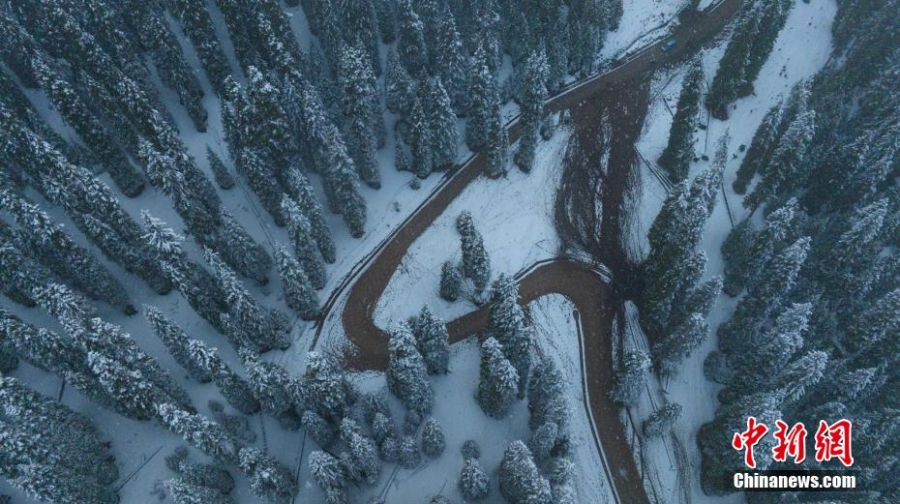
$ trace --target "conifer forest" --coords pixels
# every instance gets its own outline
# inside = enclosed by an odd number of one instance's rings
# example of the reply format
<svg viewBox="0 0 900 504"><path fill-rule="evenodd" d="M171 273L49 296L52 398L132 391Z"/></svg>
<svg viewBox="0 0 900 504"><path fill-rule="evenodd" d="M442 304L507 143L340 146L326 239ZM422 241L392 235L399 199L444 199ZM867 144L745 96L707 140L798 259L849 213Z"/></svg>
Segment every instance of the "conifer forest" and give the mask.
<svg viewBox="0 0 900 504"><path fill-rule="evenodd" d="M466 504L895 504L900 502L900 27L900 0L0 0L0 504Z"/></svg>

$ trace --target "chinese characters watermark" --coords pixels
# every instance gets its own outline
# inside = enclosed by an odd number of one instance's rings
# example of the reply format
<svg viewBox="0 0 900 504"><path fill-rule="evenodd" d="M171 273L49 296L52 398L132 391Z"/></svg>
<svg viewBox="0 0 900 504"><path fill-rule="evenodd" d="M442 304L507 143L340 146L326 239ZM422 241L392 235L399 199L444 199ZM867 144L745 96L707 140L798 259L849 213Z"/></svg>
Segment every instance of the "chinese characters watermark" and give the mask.
<svg viewBox="0 0 900 504"><path fill-rule="evenodd" d="M835 459L846 467L852 466L854 462L852 454L852 424L850 420L842 419L830 424L821 419L814 435L815 457L816 462L825 462ZM773 460L777 462L786 462L790 457L796 465L806 460L806 443L808 432L803 423L799 422L791 426L781 420L776 420L774 435L777 443L772 449ZM735 450L744 451L744 464L754 470L757 466L754 448L765 436L770 428L752 416L747 419L747 430L734 434L731 445Z"/></svg>

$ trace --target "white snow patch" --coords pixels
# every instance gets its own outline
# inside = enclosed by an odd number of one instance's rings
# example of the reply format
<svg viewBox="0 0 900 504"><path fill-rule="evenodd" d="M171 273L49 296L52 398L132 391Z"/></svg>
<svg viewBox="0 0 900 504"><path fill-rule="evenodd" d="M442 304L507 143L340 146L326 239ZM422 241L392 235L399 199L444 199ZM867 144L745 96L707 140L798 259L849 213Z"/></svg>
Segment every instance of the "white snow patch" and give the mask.
<svg viewBox="0 0 900 504"><path fill-rule="evenodd" d="M537 261L555 256L559 245L553 221L553 207L561 169L561 159L569 132L561 128L549 141L539 144L533 171L527 175L512 167L507 177L497 180L482 177L475 180L449 205L447 209L418 240L412 244L375 309L375 323L381 327L389 327L391 322L405 319L419 312L423 304L428 303L437 315L449 320L470 311L473 305L464 301L449 303L438 297L441 269L445 261L461 262L460 238L455 227L456 217L464 210L471 212L476 226L483 236L485 246L491 258L492 277L496 278L501 273L512 274Z"/></svg>

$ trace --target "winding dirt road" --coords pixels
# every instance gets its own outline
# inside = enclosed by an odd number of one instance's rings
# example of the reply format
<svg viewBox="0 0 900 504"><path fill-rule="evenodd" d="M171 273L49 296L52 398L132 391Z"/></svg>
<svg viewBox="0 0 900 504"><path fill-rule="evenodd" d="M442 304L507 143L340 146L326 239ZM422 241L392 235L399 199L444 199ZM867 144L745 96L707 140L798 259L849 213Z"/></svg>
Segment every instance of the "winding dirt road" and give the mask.
<svg viewBox="0 0 900 504"><path fill-rule="evenodd" d="M741 8L742 0L724 0L711 9L683 17L673 35L680 41L674 50L662 52L659 43L646 47L616 66L598 75L574 83L546 102L547 114L572 109L577 134L584 134L587 142L599 123L599 110L606 110L614 127L613 148L622 151L619 155L613 153L604 187L602 234L598 250L589 251L610 267L613 273L613 288L594 270L583 264L565 259L554 260L531 269L518 280L520 303L524 305L541 296L553 293L563 294L574 303L580 315L588 400L601 451L605 456L617 501L621 503L650 504L619 417L619 407L608 398L608 391L613 387L613 372L611 319L621 305L616 279L627 282L629 275L616 270L627 267L621 244L622 205L633 169L633 143L639 134L647 106L647 84L658 65L683 58L716 35ZM432 224L469 183L484 173L486 157L477 152L460 167L447 174L432 194L400 226L348 275L326 303L312 345L316 344L323 328L337 302L349 287L341 318L346 334L359 351L350 360L357 369L384 369L387 364L387 333L373 323L375 307L409 248ZM447 323L451 342L457 342L482 331L487 326L489 310L485 306ZM510 143L519 138L519 123L509 124Z"/></svg>

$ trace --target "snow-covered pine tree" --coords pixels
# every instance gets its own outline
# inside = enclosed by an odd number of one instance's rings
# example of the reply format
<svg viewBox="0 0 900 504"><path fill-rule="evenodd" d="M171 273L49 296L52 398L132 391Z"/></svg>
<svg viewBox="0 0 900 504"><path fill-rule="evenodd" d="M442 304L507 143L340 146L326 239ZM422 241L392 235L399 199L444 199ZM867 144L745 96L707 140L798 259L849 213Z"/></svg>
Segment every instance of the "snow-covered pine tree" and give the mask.
<svg viewBox="0 0 900 504"><path fill-rule="evenodd" d="M231 72L227 59L217 36L211 16L205 6L196 4L188 0L166 0L165 4L169 11L179 22L185 34L192 44L213 89L221 96L224 91L224 80Z"/></svg>
<svg viewBox="0 0 900 504"><path fill-rule="evenodd" d="M114 401L116 410L127 417L137 420L151 420L155 414L155 403L164 399L163 394L146 379L139 370L130 370L121 363L96 352L90 352L87 357L92 370L101 385Z"/></svg>
<svg viewBox="0 0 900 504"><path fill-rule="evenodd" d="M528 393L529 425L533 431L548 422L556 424L560 428L565 428L568 422L569 412L565 391L566 385L554 362L548 357L543 357L536 362L529 382Z"/></svg>
<svg viewBox="0 0 900 504"><path fill-rule="evenodd" d="M295 412L295 405L292 400L291 387L291 378L281 366L263 360L248 348L243 348L239 352L252 392L259 402L263 411L276 417L284 427L295 430L300 427L300 418Z"/></svg>
<svg viewBox="0 0 900 504"><path fill-rule="evenodd" d="M216 283L222 292L229 307L228 314L228 332L233 341L239 342L238 347L250 346L264 352L275 348L283 350L291 346L287 335L289 322L283 313L262 307L258 303L236 277L234 273L214 251L205 248L205 259L212 267Z"/></svg>
<svg viewBox="0 0 900 504"><path fill-rule="evenodd" d="M35 263L27 258L21 249L14 244L11 233L8 238L0 235L0 287L5 295L15 302L27 307L32 307L36 305L35 293L43 286L48 284L51 280L51 272L42 266Z"/></svg>
<svg viewBox="0 0 900 504"><path fill-rule="evenodd" d="M448 301L453 302L457 300L459 296L462 282L462 275L458 267L449 260L442 265L440 287L440 297Z"/></svg>
<svg viewBox="0 0 900 504"><path fill-rule="evenodd" d="M509 160L509 141L508 132L502 119L499 106L495 106L492 110L489 122L487 141L485 147L487 154L487 173L489 177L494 178L504 176L507 172L507 167Z"/></svg>
<svg viewBox="0 0 900 504"><path fill-rule="evenodd" d="M365 1L363 2L342 2L341 7L341 28L345 36L345 41L349 44L359 44L362 50L374 76L380 76L381 72L379 48L378 20L374 1Z"/></svg>
<svg viewBox="0 0 900 504"><path fill-rule="evenodd" d="M740 18L710 86L705 105L717 119L727 119L727 106L738 98L752 93L753 85L763 64L767 59L774 46L776 38L783 27L793 3L784 1L755 2L748 6Z"/></svg>
<svg viewBox="0 0 900 504"><path fill-rule="evenodd" d="M182 481L188 484L209 488L224 495L231 493L235 485L234 479L228 471L214 464L192 463L188 461L189 454L186 447L182 446L175 449L174 453L165 458L165 465L171 470L179 474Z"/></svg>
<svg viewBox="0 0 900 504"><path fill-rule="evenodd" d="M548 77L549 68L545 52L541 51L530 55L525 64L521 94L520 117L521 133L518 150L515 155L515 163L523 172L530 172L534 162L535 152L538 141L538 135L544 111L544 101L547 95L546 81Z"/></svg>
<svg viewBox="0 0 900 504"><path fill-rule="evenodd" d="M793 288L801 267L805 263L810 244L810 237L804 237L799 239L772 258L761 273L761 278L737 306L731 320L721 325L718 330L720 348L727 354L738 354L743 345L756 333L760 330L770 314L779 309L789 291Z"/></svg>
<svg viewBox="0 0 900 504"><path fill-rule="evenodd" d="M272 217L276 225L281 226L286 225L278 207L284 194L278 184L275 173L271 167L265 163L259 152L252 148L236 148L232 153L237 169L246 179L251 190L259 199L263 207ZM231 140L229 145L236 145Z"/></svg>
<svg viewBox="0 0 900 504"><path fill-rule="evenodd" d="M501 493L506 500L512 504L547 504L551 502L551 491L549 483L540 473L527 446L521 440L512 442L506 449L498 471Z"/></svg>
<svg viewBox="0 0 900 504"><path fill-rule="evenodd" d="M198 314L218 329L222 329L220 315L225 307L222 302L223 294L207 271L189 260L182 248L183 237L175 232L162 221L143 210L142 214L145 228L142 238L144 242L153 253L167 279L174 285Z"/></svg>
<svg viewBox="0 0 900 504"><path fill-rule="evenodd" d="M733 229L722 245L722 253L727 261L723 283L723 288L727 294L734 296L740 293L744 287L752 287L759 278L762 269L771 259L773 255L781 250L797 238L799 220L798 201L793 198L767 215L763 229L756 231L752 230L749 221L745 220Z"/></svg>
<svg viewBox="0 0 900 504"><path fill-rule="evenodd" d="M398 41L397 48L399 59L411 76L419 77L426 74L429 60L424 31L424 25L413 7L413 2L409 0L400 0L397 13Z"/></svg>
<svg viewBox="0 0 900 504"><path fill-rule="evenodd" d="M39 369L54 373L64 378L90 399L105 407L112 407L112 400L93 374L88 364L87 355L71 338L43 328L39 329L22 321L7 311L0 309L0 347L12 352L19 358Z"/></svg>
<svg viewBox="0 0 900 504"><path fill-rule="evenodd" d="M106 442L100 437L100 433L89 419L73 411L63 404L52 400L34 392L12 377L0 378L0 408L4 413L4 423L12 430L22 432L43 443L43 448L52 459L45 461L56 466L64 474L91 489L90 493L100 496L114 497L114 492L108 487L118 478L118 468ZM4 471L4 476L9 477L9 473Z"/></svg>
<svg viewBox="0 0 900 504"><path fill-rule="evenodd" d="M427 456L431 458L437 458L442 454L446 446L446 442L443 430L438 422L433 418L429 417L423 424L421 437L422 443L422 452Z"/></svg>
<svg viewBox="0 0 900 504"><path fill-rule="evenodd" d="M743 205L747 208L756 208L771 195L775 193L788 193L799 185L801 181L806 179L806 166L804 162L807 155L809 146L815 133L817 114L815 110L803 110L792 120L774 148L767 164L760 167L761 179L743 201Z"/></svg>
<svg viewBox="0 0 900 504"><path fill-rule="evenodd" d="M422 456L415 438L414 436L409 435L399 437L397 445L397 456L400 467L407 469L414 469L422 462Z"/></svg>
<svg viewBox="0 0 900 504"><path fill-rule="evenodd" d="M467 457L458 482L459 489L464 498L471 501L476 501L485 499L490 494L490 478L476 458Z"/></svg>
<svg viewBox="0 0 900 504"><path fill-rule="evenodd" d="M395 10L396 12L396 0L374 0L378 24L379 32L381 36L381 41L385 44L392 44L396 39L396 31L397 33Z"/></svg>
<svg viewBox="0 0 900 504"><path fill-rule="evenodd" d="M275 260L281 279L287 306L296 312L305 320L314 320L319 314L319 301L314 289L300 264L287 249L280 245L276 248Z"/></svg>
<svg viewBox="0 0 900 504"><path fill-rule="evenodd" d="M466 125L465 138L467 146L474 151L488 143L489 133L495 121L499 121L496 111L500 101L497 79L492 69L491 54L482 44L476 51L470 72L468 93L470 101Z"/></svg>
<svg viewBox="0 0 900 504"><path fill-rule="evenodd" d="M434 170L434 142L425 105L428 98L425 84L420 84L413 99L406 123L405 141L409 148L411 156L411 170L420 178L425 178Z"/></svg>
<svg viewBox="0 0 900 504"><path fill-rule="evenodd" d="M291 199L286 197L282 200L281 207L286 220L294 251L302 267L314 288L319 289L323 288L327 282L324 261L317 247L313 234L311 224L299 206Z"/></svg>
<svg viewBox="0 0 900 504"><path fill-rule="evenodd" d="M409 412L421 415L430 412L433 404L433 393L427 379L427 368L424 360L416 347L416 342L411 329L406 323L398 323L391 332L389 344L389 364L386 373L388 388L406 407Z"/></svg>
<svg viewBox="0 0 900 504"><path fill-rule="evenodd" d="M192 359L188 346L189 339L186 333L174 322L163 315L157 308L147 305L143 306L145 315L153 331L165 345L175 360L188 371L189 375L202 383L210 382L213 376L208 369Z"/></svg>
<svg viewBox="0 0 900 504"><path fill-rule="evenodd" d="M493 337L489 337L481 344L481 359L479 384L476 398L483 411L488 415L495 418L500 418L504 417L515 398L518 389L519 377L515 368L504 355L502 346Z"/></svg>
<svg viewBox="0 0 900 504"><path fill-rule="evenodd" d="M703 315L699 313L692 313L688 317L660 342L652 348L656 364L661 373L668 375L674 374L677 370L678 365L706 339L709 331L709 327Z"/></svg>
<svg viewBox="0 0 900 504"><path fill-rule="evenodd" d="M426 82L426 94L424 104L430 133L432 164L434 170L444 170L450 167L455 162L457 155L458 134L456 124L456 117L449 97L439 77L433 77Z"/></svg>
<svg viewBox="0 0 900 504"><path fill-rule="evenodd" d="M517 386L519 399L524 398L534 357L534 338L533 329L525 325L524 313L518 302L518 287L513 278L505 274L501 274L493 284L490 305L490 318L486 333L495 338L501 345L508 360L516 369L519 380Z"/></svg>
<svg viewBox="0 0 900 504"><path fill-rule="evenodd" d="M41 54L36 54L31 59L31 68L42 89L65 120L74 130L110 175L118 188L128 197L135 197L141 193L145 183L142 177L131 165L99 118L95 116L76 90L49 65L47 60Z"/></svg>
<svg viewBox="0 0 900 504"><path fill-rule="evenodd" d="M89 251L76 244L70 236L42 210L23 196L2 188L0 192L0 207L10 212L19 225L15 234L28 245L42 263L74 287L91 298L101 300L131 315L137 313L122 285Z"/></svg>
<svg viewBox="0 0 900 504"><path fill-rule="evenodd" d="M126 0L121 11L124 22L136 36L138 45L150 58L153 62L160 80L177 94L197 130L202 132L206 131L208 113L201 103L204 93L196 76L188 64L175 37L163 15L163 11L145 3Z"/></svg>
<svg viewBox="0 0 900 504"><path fill-rule="evenodd" d="M323 140L327 143L329 162L326 166L324 174L325 194L332 212L339 212L350 231L351 237L359 238L365 233L366 213L366 203L357 190L359 180L352 161L343 145L338 132L335 127Z"/></svg>
<svg viewBox="0 0 900 504"><path fill-rule="evenodd" d="M302 415L301 420L301 424L311 438L321 447L325 449L330 447L338 435L337 429L312 410L307 410Z"/></svg>
<svg viewBox="0 0 900 504"><path fill-rule="evenodd" d="M377 83L373 74L371 64L359 48L347 45L342 48L337 72L342 96L342 111L344 115L344 137L348 151L354 162L360 178L370 187L377 189L381 187L380 174L376 157L378 124L381 120L380 107L377 92Z"/></svg>
<svg viewBox="0 0 900 504"><path fill-rule="evenodd" d="M642 424L642 431L645 436L649 438L659 437L667 433L682 415L683 407L677 403L669 403L658 409L648 418Z"/></svg>
<svg viewBox="0 0 900 504"><path fill-rule="evenodd" d="M251 489L256 496L267 499L271 504L290 504L297 492L297 487L290 470L274 458L259 449L249 447L240 449L239 458L239 466L249 479Z"/></svg>
<svg viewBox="0 0 900 504"><path fill-rule="evenodd" d="M222 210L222 221L223 225L219 236L220 240L216 245L216 249L224 261L238 273L245 277L252 279L264 286L268 281L267 275L273 263L272 259L261 244L257 243L229 212Z"/></svg>
<svg viewBox="0 0 900 504"><path fill-rule="evenodd" d="M79 478L73 476L54 459L54 453L47 449L42 441L26 432L11 429L3 421L0 425L0 449L4 455L0 462L0 472L12 487L37 500L62 504L112 504L118 501L117 495L110 490L92 485Z"/></svg>
<svg viewBox="0 0 900 504"><path fill-rule="evenodd" d="M454 112L458 115L463 115L467 110L469 101L467 76L468 76L468 63L454 17L448 5L441 5L441 12L438 18L438 25L435 29L436 33L434 43L430 44L434 48L429 54L432 60L431 73L439 77L450 99Z"/></svg>
<svg viewBox="0 0 900 504"><path fill-rule="evenodd" d="M324 211L307 177L298 168L291 168L287 175L288 186L287 191L292 200L296 202L309 221L313 237L325 262L330 264L336 261L336 250L325 216Z"/></svg>
<svg viewBox="0 0 900 504"><path fill-rule="evenodd" d="M440 319L434 316L426 304L422 309L418 318L412 327L418 349L430 374L447 374L449 365L449 342L446 324Z"/></svg>
<svg viewBox="0 0 900 504"><path fill-rule="evenodd" d="M490 280L491 272L490 259L485 249L481 234L475 227L471 214L467 211L463 211L457 218L456 227L461 236L463 257L462 264L462 270L465 276L472 279L477 291L482 292Z"/></svg>
<svg viewBox="0 0 900 504"><path fill-rule="evenodd" d="M214 179L220 188L227 190L231 189L235 183L234 179L222 160L208 145L207 147L207 160L209 167L213 174Z"/></svg>
<svg viewBox="0 0 900 504"><path fill-rule="evenodd" d="M668 142L658 161L659 165L666 169L672 181L677 183L687 178L690 165L694 158L694 131L697 125L704 75L700 59L694 59L688 67L677 104L677 108L670 131Z"/></svg>
<svg viewBox="0 0 900 504"><path fill-rule="evenodd" d="M318 450L311 453L308 461L311 475L317 484L324 492L328 493L338 491L343 492L346 481L346 477L345 472L340 460L326 451Z"/></svg>
<svg viewBox="0 0 900 504"><path fill-rule="evenodd" d="M192 339L187 342L188 351L191 359L196 366L204 368L213 378L213 380L228 403L243 414L250 415L256 413L260 410L260 404L253 394L248 383L223 362L216 349L207 347L203 342Z"/></svg>
<svg viewBox="0 0 900 504"><path fill-rule="evenodd" d="M358 425L351 418L344 418L340 426L341 438L349 450L342 457L342 463L345 473L350 481L372 485L376 482L381 469L381 462L378 457L378 453L374 443L371 439L363 435Z"/></svg>
<svg viewBox="0 0 900 504"><path fill-rule="evenodd" d="M200 414L188 412L178 406L171 403L162 403L154 406L156 418L168 429L181 436L186 442L218 461L233 464L238 462L239 444L232 439L222 427Z"/></svg>
<svg viewBox="0 0 900 504"><path fill-rule="evenodd" d="M616 373L616 383L615 388L610 395L613 400L626 405L634 403L643 389L646 378L645 372L650 368L651 361L647 354L638 350L634 350L626 353L622 361L620 368Z"/></svg>
<svg viewBox="0 0 900 504"><path fill-rule="evenodd" d="M717 161L713 167L700 175L689 184L687 181L677 184L669 195L651 227L649 235L651 251L642 266L647 283L642 302L642 324L654 331L671 329L673 311L676 299L683 299L689 295L705 269L706 257L703 251L697 252L705 225L714 207L724 168L728 135L724 136L717 151Z"/></svg>
<svg viewBox="0 0 900 504"><path fill-rule="evenodd" d="M411 77L401 62L395 50L390 50L387 57L385 81L386 106L390 111L402 116L406 116L412 108L413 101L415 96L415 86Z"/></svg>
<svg viewBox="0 0 900 504"><path fill-rule="evenodd" d="M294 402L314 411L324 419L336 427L345 415L352 401L355 392L341 369L330 360L328 356L318 352L308 352L306 360L306 368L303 376L298 386L294 385Z"/></svg>
<svg viewBox="0 0 900 504"><path fill-rule="evenodd" d="M164 484L175 504L234 504L234 500L230 497L214 489L186 482L182 477L166 480Z"/></svg>
<svg viewBox="0 0 900 504"><path fill-rule="evenodd" d="M552 422L547 422L534 430L527 444L533 455L533 457L537 464L541 465L548 461L552 450L556 444L560 431L558 426Z"/></svg>

